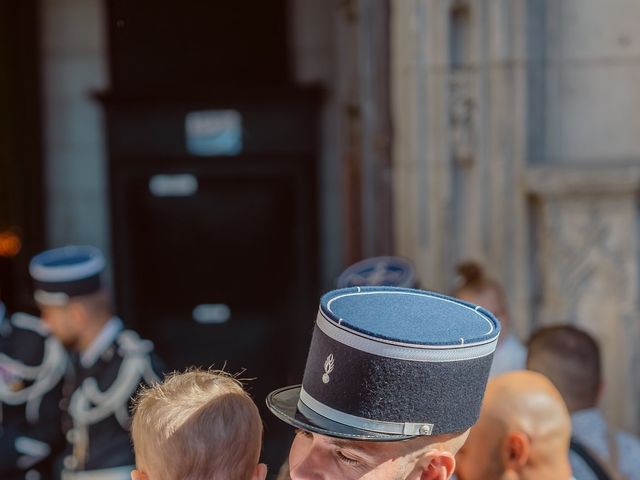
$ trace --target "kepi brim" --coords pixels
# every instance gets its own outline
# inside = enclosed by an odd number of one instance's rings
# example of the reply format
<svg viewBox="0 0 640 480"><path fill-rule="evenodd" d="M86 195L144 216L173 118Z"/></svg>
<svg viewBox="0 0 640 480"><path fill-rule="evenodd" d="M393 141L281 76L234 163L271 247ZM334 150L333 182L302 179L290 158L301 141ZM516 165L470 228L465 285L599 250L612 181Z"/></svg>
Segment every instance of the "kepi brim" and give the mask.
<svg viewBox="0 0 640 480"><path fill-rule="evenodd" d="M267 406L276 417L294 427L322 435L353 440L389 442L387 441L400 441L415 438L415 436L400 435L380 433L356 428L336 422L305 408L304 415L298 408L301 386L297 385L279 389L272 392L267 396L266 401Z"/></svg>

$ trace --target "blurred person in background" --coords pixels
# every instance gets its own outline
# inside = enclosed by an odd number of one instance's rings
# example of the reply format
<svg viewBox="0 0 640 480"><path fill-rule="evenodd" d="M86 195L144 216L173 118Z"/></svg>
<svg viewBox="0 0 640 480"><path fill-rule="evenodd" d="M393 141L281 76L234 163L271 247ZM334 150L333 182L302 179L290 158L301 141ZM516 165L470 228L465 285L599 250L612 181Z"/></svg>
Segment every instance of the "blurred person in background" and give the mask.
<svg viewBox="0 0 640 480"><path fill-rule="evenodd" d="M514 370L520 370L525 368L526 354L526 349L516 336L512 332L506 296L503 287L495 280L487 276L481 266L473 261L466 261L458 265L457 270L459 279L452 295L460 299L485 308L495 315L500 321L502 330L494 357L491 372L491 376Z"/></svg>
<svg viewBox="0 0 640 480"><path fill-rule="evenodd" d="M597 478L625 478L629 480L640 480L640 440L631 434L614 430L607 422L603 414L597 406L603 390L603 385L599 347L595 339L586 332L570 325L544 327L533 334L529 342L529 349L526 368L543 374L549 378L561 393L571 413L573 438L571 456L575 476L580 480L587 480Z"/></svg>
<svg viewBox="0 0 640 480"><path fill-rule="evenodd" d="M68 359L64 348L56 338L50 335L40 319L24 313L8 314L4 303L0 300L0 478L4 480L46 480L51 478L51 460L63 448L64 440L59 420L60 416L59 405L62 394L62 387Z"/></svg>
<svg viewBox="0 0 640 480"><path fill-rule="evenodd" d="M495 376L489 380L478 422L472 428L468 439L456 456L457 465L456 472L458 480L498 480L505 479L568 480L572 478L569 454L571 422L568 411L559 392L547 378L540 374L528 371L516 371Z"/></svg>
<svg viewBox="0 0 640 480"><path fill-rule="evenodd" d="M62 471L63 480L119 479L128 480L134 465L134 456L129 435L130 401L142 382L149 384L160 379L161 370L151 342L142 339L133 331L124 329L123 322L113 314L110 295L102 284L101 274L105 267L105 261L101 252L93 247L69 246L44 252L34 257L30 265L30 273L34 281L34 296L41 310L43 320L71 353L72 372L68 373L63 392L63 417L67 446L57 468Z"/></svg>

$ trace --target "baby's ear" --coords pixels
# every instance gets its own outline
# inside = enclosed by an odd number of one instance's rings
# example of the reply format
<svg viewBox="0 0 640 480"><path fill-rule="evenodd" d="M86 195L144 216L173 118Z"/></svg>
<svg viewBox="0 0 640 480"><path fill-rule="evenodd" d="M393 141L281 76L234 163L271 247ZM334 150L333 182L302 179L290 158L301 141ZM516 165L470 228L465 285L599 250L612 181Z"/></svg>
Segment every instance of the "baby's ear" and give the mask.
<svg viewBox="0 0 640 480"><path fill-rule="evenodd" d="M146 474L140 470L134 469L131 473L131 480L149 480Z"/></svg>
<svg viewBox="0 0 640 480"><path fill-rule="evenodd" d="M256 466L256 468L253 478L252 476L252 480L264 480L266 479L267 471L267 467L265 464L261 463ZM134 480L141 480L139 479L131 479Z"/></svg>

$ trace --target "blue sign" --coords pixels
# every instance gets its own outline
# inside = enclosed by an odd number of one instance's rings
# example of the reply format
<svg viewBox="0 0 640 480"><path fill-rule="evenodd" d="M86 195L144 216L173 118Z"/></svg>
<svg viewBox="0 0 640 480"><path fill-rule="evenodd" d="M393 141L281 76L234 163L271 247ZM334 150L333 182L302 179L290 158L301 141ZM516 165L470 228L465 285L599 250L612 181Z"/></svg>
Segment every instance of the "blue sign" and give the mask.
<svg viewBox="0 0 640 480"><path fill-rule="evenodd" d="M200 156L229 156L241 154L242 149L242 119L239 112L232 110L209 110L189 112L185 119L186 147L189 154Z"/></svg>

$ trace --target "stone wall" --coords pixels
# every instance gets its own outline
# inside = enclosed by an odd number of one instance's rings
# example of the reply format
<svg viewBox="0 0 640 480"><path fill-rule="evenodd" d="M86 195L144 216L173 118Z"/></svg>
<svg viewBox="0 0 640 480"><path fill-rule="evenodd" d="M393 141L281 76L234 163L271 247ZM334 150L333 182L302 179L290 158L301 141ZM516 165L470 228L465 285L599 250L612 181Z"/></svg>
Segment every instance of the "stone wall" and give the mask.
<svg viewBox="0 0 640 480"><path fill-rule="evenodd" d="M472 257L491 265L494 273L510 285L513 315L520 333L525 334L530 317L526 302L528 289L527 280L526 199L522 194L526 155L526 66L524 59L525 42L523 28L511 28L511 21L525 17L524 1L484 2L485 8L475 8L480 2L457 3L459 10L453 11L454 2L421 0L409 1L394 1L392 14L394 121L395 228L397 252L416 261L423 287L447 291L453 286L455 264L465 258Z"/></svg>
<svg viewBox="0 0 640 480"><path fill-rule="evenodd" d="M68 244L90 244L101 248L108 257L110 250L105 143L102 110L99 104L91 98L92 92L104 90L108 83L106 52L105 21L101 0L47 0L42 2L42 80L44 108L44 133L46 208L46 242L52 247Z"/></svg>
<svg viewBox="0 0 640 480"><path fill-rule="evenodd" d="M597 335L603 350L606 382L603 406L613 424L640 432L640 375L636 374L640 353L640 322L638 313L639 241L637 196L640 189L640 118L637 83L640 79L640 4L634 1L562 0L558 1L494 0L472 1L392 0L392 72L394 123L394 211L397 252L416 261L424 287L448 291L454 282L454 264L469 256L481 260L507 288L515 328L523 340L538 326L565 322L577 324Z"/></svg>

